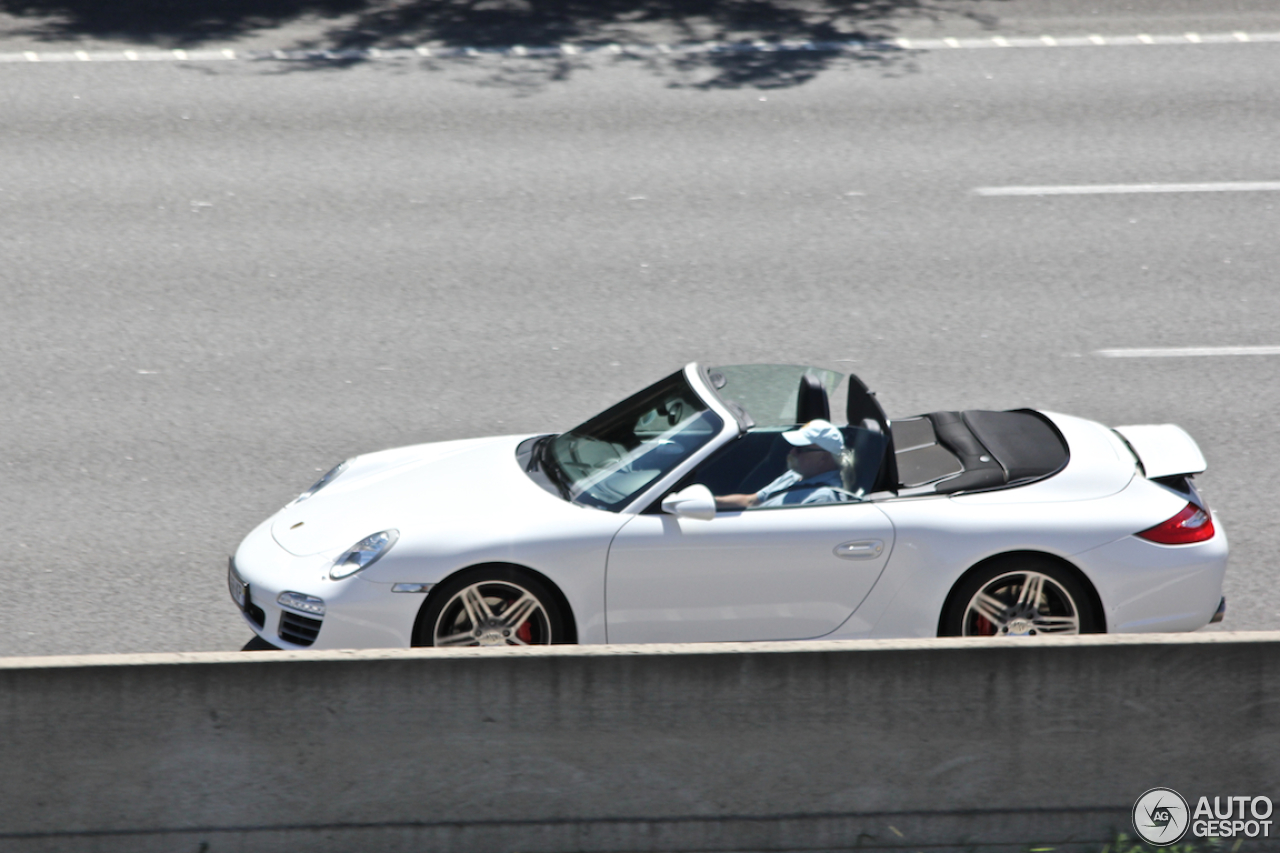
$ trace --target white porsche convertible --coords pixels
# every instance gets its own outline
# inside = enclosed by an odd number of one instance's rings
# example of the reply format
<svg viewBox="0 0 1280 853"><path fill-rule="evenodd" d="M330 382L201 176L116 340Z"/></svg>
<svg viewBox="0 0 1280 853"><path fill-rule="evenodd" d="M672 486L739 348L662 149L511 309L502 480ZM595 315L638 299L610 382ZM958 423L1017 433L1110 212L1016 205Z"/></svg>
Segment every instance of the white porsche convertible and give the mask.
<svg viewBox="0 0 1280 853"><path fill-rule="evenodd" d="M1194 630L1223 617L1227 540L1191 481L1206 465L1196 442L1177 425L1110 427L1074 417L1034 410L937 412L890 421L858 377L848 377L845 427L831 425L831 399L844 377L831 371L784 364L706 368L693 363L565 433L461 440L382 451L349 459L249 534L229 562L230 595L253 630L276 648L323 648L782 640L973 635L998 636ZM825 451L820 490L798 472L801 449ZM809 433L823 438L824 447L798 447Z"/></svg>

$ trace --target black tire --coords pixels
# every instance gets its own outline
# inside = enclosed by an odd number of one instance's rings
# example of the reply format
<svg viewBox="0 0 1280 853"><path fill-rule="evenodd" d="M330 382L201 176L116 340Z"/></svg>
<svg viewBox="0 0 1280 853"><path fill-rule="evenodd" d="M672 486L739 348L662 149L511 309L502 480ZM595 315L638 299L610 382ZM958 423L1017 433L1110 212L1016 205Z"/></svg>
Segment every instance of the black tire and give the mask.
<svg viewBox="0 0 1280 853"><path fill-rule="evenodd" d="M1033 555L1013 555L991 561L962 579L950 595L939 626L939 636L1050 636L1062 634L1102 633L1105 629L1088 590L1074 572L1048 557Z"/></svg>
<svg viewBox="0 0 1280 853"><path fill-rule="evenodd" d="M545 583L531 574L510 566L491 566L466 571L444 582L431 592L418 621L414 646L547 645L569 642L566 615L559 599Z"/></svg>

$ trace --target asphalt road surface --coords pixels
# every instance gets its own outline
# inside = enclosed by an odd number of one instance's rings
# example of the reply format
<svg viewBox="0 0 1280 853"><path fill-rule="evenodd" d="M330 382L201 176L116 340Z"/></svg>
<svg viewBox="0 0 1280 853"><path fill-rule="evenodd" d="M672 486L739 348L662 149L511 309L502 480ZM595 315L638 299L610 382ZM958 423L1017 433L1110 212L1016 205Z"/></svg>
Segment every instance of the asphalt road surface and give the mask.
<svg viewBox="0 0 1280 853"><path fill-rule="evenodd" d="M1039 407L1116 423L1179 422L1198 439L1210 463L1200 482L1232 539L1226 629L1280 629L1276 484L1280 481L1280 356L1221 347L1278 347L1280 42L1049 45L1060 36L1280 32L1280 16L1256 2L1205 13L1199 3L1134 3L1111 15L1047 1L969 4L982 14L903 19L891 33L912 38L1051 36L1043 46L880 51L800 59L617 57L394 59L364 62L58 61L57 51L138 46L118 33L26 34L7 17L0 52L46 52L53 61L0 62L0 580L0 655L238 649L252 636L226 596L225 559L245 533L342 458L385 447L475 435L562 430L688 361L813 363L860 374L895 417L937 409ZM299 19L201 43L288 47L313 42L323 22ZM1174 356L1104 350L1210 348Z"/></svg>

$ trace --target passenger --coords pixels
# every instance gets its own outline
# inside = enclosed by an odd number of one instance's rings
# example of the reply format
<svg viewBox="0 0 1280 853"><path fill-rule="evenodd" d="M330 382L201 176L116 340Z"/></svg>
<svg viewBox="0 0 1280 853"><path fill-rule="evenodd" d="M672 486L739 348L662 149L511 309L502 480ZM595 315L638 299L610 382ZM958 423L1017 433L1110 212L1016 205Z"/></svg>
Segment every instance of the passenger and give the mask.
<svg viewBox="0 0 1280 853"><path fill-rule="evenodd" d="M798 429L782 433L783 438L793 446L787 456L788 471L756 493L716 496L716 509L731 510L825 503L842 500L841 462L844 451L844 442L840 430L826 420L812 420Z"/></svg>

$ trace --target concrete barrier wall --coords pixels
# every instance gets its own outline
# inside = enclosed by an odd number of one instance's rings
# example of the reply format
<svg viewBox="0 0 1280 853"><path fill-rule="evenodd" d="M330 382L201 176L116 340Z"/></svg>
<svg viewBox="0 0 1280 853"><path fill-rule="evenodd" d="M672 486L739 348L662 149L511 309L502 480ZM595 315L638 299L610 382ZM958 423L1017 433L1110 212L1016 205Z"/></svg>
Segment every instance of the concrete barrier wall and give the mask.
<svg viewBox="0 0 1280 853"><path fill-rule="evenodd" d="M1101 844L1130 829L1130 808L1145 789L1167 785L1187 796L1265 795L1280 801L1280 634L1222 634L1181 637L1088 637L1075 640L866 642L333 653L248 653L0 659L0 851L52 851L550 851L1023 849L1028 842L1070 850L1069 842Z"/></svg>

